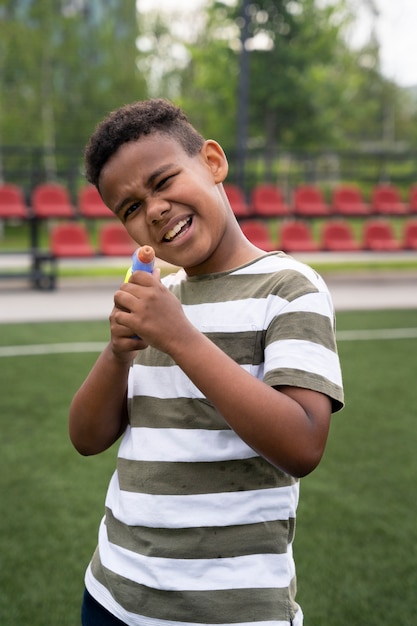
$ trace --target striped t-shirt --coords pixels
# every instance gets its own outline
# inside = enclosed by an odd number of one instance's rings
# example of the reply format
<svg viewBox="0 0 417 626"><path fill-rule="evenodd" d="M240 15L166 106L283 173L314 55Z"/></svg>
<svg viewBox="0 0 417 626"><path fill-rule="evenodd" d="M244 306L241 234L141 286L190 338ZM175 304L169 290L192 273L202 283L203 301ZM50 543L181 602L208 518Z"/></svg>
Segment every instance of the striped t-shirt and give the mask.
<svg viewBox="0 0 417 626"><path fill-rule="evenodd" d="M298 480L270 464L239 438L218 412L169 356L151 347L139 353L129 375L128 396L130 422L119 448L117 469L108 487L105 516L100 527L98 547L86 574L86 588L103 605L126 624L138 626L223 625L283 626L302 623L302 612L295 600L296 580L292 551L299 486ZM271 253L233 271L191 278L181 271L162 280L181 302L188 319L243 368L269 385L291 385L319 391L331 397L334 412L343 406L341 371L335 343L333 306L325 283L311 268L282 253Z"/></svg>

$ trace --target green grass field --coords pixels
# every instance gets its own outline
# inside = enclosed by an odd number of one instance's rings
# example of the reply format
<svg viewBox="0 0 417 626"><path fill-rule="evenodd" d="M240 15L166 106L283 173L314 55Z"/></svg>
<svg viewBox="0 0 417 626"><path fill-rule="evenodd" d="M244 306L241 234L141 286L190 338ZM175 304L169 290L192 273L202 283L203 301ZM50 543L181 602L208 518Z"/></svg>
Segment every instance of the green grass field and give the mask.
<svg viewBox="0 0 417 626"><path fill-rule="evenodd" d="M338 314L339 350L343 368L347 407L334 417L326 453L319 468L302 482L295 551L298 573L299 600L304 609L306 626L356 626L409 625L417 623L415 592L417 585L417 536L415 482L417 476L416 433L416 396L417 310L345 313ZM4 356L4 347L62 343L107 341L107 322L0 325L0 393L1 445L0 476L2 506L0 520L0 624L7 626L78 626L84 571L95 545L107 483L114 467L115 447L99 457L83 458L72 449L67 433L67 410L73 394L89 370L97 355L93 352ZM359 340L345 331L393 329L415 329L399 340L382 333Z"/></svg>

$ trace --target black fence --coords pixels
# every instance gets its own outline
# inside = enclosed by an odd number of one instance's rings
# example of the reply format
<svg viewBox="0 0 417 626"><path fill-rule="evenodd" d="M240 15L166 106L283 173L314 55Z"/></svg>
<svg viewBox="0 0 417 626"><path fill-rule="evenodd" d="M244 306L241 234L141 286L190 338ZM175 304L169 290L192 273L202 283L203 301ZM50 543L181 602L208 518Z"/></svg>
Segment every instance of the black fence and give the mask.
<svg viewBox="0 0 417 626"><path fill-rule="evenodd" d="M301 184L308 183L319 185L325 193L340 183L353 182L358 185L366 197L376 184L388 182L396 185L405 193L410 186L417 183L417 151L382 150L378 151L364 151L319 149L315 150L277 150L267 153L263 149L247 149L244 160L232 150L226 152L229 162L229 171L228 182L239 185L247 196L256 185L267 182L277 185L289 199L295 187ZM83 172L83 147L69 147L52 151L39 147L19 147L7 146L0 148L0 177L3 181L18 184L24 191L28 201L35 186L44 182L60 182L68 188L74 200L80 187L85 184Z"/></svg>
<svg viewBox="0 0 417 626"><path fill-rule="evenodd" d="M340 184L351 183L358 185L365 196L369 197L373 186L382 183L390 183L396 186L406 195L410 186L417 184L417 151L375 151L331 150L327 149L311 150L276 151L270 155L261 150L249 150L242 169L241 162L234 154L228 155L230 168L229 181L239 185L248 197L253 188L260 183L271 183L281 188L289 202L293 191L299 185L307 183L317 185L329 196L332 189Z"/></svg>
<svg viewBox="0 0 417 626"><path fill-rule="evenodd" d="M65 186L75 198L77 191L81 185L85 185L83 170L83 152L81 148L70 147L53 151L40 147L17 147L8 146L0 148L0 177L3 182L17 184L24 192L27 201L29 205L33 189L39 184L47 182L59 182Z"/></svg>

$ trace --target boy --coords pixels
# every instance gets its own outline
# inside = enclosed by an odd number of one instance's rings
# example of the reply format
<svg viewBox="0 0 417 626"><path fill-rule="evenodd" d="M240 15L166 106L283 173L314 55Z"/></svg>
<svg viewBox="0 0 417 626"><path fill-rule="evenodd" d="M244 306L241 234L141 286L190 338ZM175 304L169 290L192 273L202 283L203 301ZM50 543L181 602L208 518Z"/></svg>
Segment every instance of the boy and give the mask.
<svg viewBox="0 0 417 626"><path fill-rule="evenodd" d="M154 246L157 257L184 269L161 280L157 270L152 274L138 271L116 292L110 320L111 339L74 398L70 410L70 437L80 454L96 454L110 447L122 434L117 467L109 486L97 550L87 570L82 625L111 624L162 626L177 624L263 624L278 626L302 624L302 612L295 600L296 579L292 551L298 493L298 478L311 472L323 457L331 413L343 405L341 377L334 336L334 314L327 288L313 270L280 252L267 254L250 243L241 231L222 187L229 167L219 143L201 138L178 107L159 99L124 106L99 124L86 149L86 175L138 244Z"/></svg>

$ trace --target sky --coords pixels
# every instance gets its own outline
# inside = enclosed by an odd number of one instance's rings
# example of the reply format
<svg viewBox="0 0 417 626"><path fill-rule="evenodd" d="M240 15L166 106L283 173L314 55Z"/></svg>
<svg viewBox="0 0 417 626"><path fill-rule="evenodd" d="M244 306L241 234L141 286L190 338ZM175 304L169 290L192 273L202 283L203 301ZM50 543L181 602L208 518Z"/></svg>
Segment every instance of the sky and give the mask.
<svg viewBox="0 0 417 626"><path fill-rule="evenodd" d="M375 4L379 13L374 22L378 40L380 44L381 66L382 73L388 78L393 80L398 84L405 87L417 85L417 34L416 30L417 22L417 0L375 0ZM360 43L371 27L370 21L359 11L357 23L353 37Z"/></svg>
<svg viewBox="0 0 417 626"><path fill-rule="evenodd" d="M352 34L352 45L363 43L369 35L371 27L374 26L381 48L381 69L384 76L395 81L399 85L404 87L417 86L417 0L374 0L378 13L373 24L368 11L363 10L359 7L366 5L366 0L356 0L356 4L359 8L357 15L357 22ZM204 0L137 0L139 10L151 8L160 8L167 11L190 8L190 2L192 2L193 9L204 4Z"/></svg>

